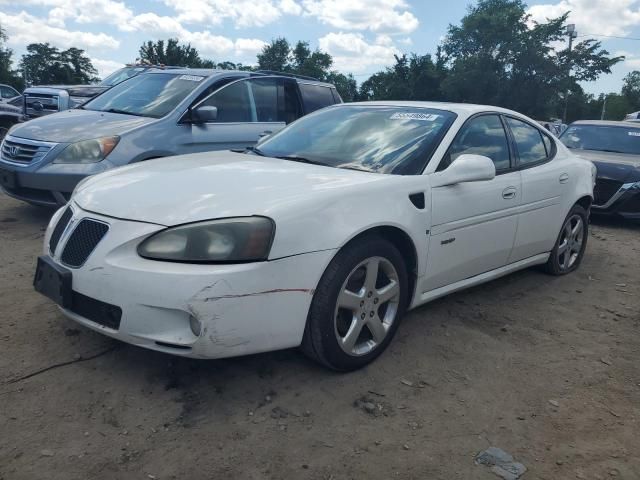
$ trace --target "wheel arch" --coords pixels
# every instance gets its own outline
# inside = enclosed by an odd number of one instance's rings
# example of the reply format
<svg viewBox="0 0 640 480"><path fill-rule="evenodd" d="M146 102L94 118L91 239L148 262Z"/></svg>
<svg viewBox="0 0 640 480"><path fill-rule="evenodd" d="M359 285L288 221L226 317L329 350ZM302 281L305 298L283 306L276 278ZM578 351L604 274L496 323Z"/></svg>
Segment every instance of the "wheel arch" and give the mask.
<svg viewBox="0 0 640 480"><path fill-rule="evenodd" d="M349 245L362 239L368 236L378 236L384 238L396 247L404 260L407 271L409 284L408 293L409 291L408 305L411 305L415 292L417 282L418 270L418 253L414 242L410 235L404 230L396 226L388 225L380 225L371 227L358 233L347 241L338 251L342 250Z"/></svg>
<svg viewBox="0 0 640 480"><path fill-rule="evenodd" d="M593 202L593 198L591 196L587 195L578 199L575 203L581 206L588 212Z"/></svg>

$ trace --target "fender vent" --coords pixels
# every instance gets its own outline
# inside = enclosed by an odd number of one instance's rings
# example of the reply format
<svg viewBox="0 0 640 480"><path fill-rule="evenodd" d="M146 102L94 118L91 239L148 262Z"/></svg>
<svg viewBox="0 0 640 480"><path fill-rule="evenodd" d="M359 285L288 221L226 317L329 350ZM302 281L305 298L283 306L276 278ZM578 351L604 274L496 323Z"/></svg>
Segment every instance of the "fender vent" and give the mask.
<svg viewBox="0 0 640 480"><path fill-rule="evenodd" d="M414 193L409 195L410 200L416 208L421 209L421 210L425 208L425 197L424 192L419 192L421 193Z"/></svg>

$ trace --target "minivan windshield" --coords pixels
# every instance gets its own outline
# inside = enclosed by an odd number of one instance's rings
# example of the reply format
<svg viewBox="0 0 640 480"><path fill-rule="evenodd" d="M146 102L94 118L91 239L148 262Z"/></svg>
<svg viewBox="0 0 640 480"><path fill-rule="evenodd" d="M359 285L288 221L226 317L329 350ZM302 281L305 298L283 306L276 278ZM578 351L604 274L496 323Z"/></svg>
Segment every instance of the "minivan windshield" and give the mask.
<svg viewBox="0 0 640 480"><path fill-rule="evenodd" d="M136 76L117 85L82 106L85 110L89 110L119 113L156 118L162 117L171 111L202 83L205 77L196 75L183 75L171 73L144 73Z"/></svg>
<svg viewBox="0 0 640 480"><path fill-rule="evenodd" d="M110 87L118 84L145 71L148 68L142 67L124 67L112 73L99 83L99 85L104 86L108 86Z"/></svg>
<svg viewBox="0 0 640 480"><path fill-rule="evenodd" d="M627 127L623 125L618 126L598 125L579 124L569 126L565 132L560 136L560 140L570 149L579 149L640 155L640 128L635 128L631 125Z"/></svg>
<svg viewBox="0 0 640 480"><path fill-rule="evenodd" d="M381 173L409 175L422 173L432 154L456 116L450 111L428 108L381 106L344 105L337 107L329 107L302 118L260 144L255 153L287 160Z"/></svg>

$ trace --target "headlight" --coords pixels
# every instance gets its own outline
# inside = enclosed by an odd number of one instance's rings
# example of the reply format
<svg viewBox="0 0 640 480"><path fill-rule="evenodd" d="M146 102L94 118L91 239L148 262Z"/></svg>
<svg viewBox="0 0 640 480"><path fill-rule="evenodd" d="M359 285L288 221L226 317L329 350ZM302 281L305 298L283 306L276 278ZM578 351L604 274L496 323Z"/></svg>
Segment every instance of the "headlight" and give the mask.
<svg viewBox="0 0 640 480"><path fill-rule="evenodd" d="M153 235L141 243L138 248L138 255L149 259L193 263L237 263L266 260L269 254L275 230L275 223L270 218L254 216L223 219L194 223L167 229Z"/></svg>
<svg viewBox="0 0 640 480"><path fill-rule="evenodd" d="M53 163L76 163L80 164L87 163L95 163L102 160L111 153L119 141L119 137L113 136L81 141L68 145L54 161Z"/></svg>

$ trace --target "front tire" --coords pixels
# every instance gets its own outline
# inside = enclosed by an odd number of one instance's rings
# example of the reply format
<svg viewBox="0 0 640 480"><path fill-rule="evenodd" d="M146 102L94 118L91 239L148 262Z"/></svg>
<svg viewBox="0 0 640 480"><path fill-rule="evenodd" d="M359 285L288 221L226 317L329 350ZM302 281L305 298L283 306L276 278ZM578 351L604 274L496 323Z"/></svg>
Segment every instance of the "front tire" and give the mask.
<svg viewBox="0 0 640 480"><path fill-rule="evenodd" d="M587 243L588 235L588 212L581 206L576 204L571 209L564 222L555 245L545 266L545 271L550 274L558 276L567 274L572 272L578 268L583 258Z"/></svg>
<svg viewBox="0 0 640 480"><path fill-rule="evenodd" d="M408 302L408 279L406 266L402 256L394 245L381 237L371 235L349 244L338 253L326 269L316 289L309 313L301 348L308 356L329 368L340 371L350 371L360 368L376 359L390 343L397 329Z"/></svg>

